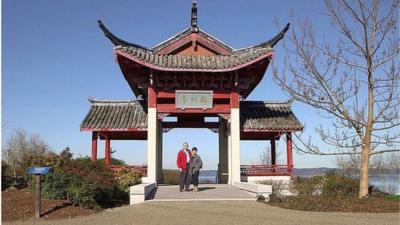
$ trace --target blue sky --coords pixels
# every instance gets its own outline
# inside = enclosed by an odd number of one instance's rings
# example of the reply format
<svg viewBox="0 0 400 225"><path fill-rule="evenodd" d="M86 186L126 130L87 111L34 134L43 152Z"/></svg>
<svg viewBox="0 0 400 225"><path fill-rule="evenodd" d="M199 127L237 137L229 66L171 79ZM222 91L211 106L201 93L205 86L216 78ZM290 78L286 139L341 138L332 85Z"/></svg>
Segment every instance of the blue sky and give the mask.
<svg viewBox="0 0 400 225"><path fill-rule="evenodd" d="M91 134L79 131L79 125L89 109L88 97L103 99L133 99L134 96L114 59L111 43L106 39L97 25L97 20L101 19L111 31L128 41L151 47L190 26L191 0L125 1L83 1L71 0L67 1L39 0L34 1L4 0L2 7L2 132L3 144L14 129L23 128L29 132L40 134L43 138L55 151L59 152L66 146L70 147L75 156L89 155ZM318 31L328 36L334 34L324 13L323 1L254 1L214 1L198 0L198 24L202 29L235 48L240 48L262 42L276 35L287 22L291 22L291 13L301 17L307 16L317 23ZM191 146L197 146L207 169L216 169L218 160L218 135L206 129L176 129L164 134L164 168L175 168L176 153L183 141L188 141ZM146 141L113 141L111 146L117 151L114 156L132 164L141 164L146 162ZM262 81L249 97L248 100L287 100L288 96L273 82L271 66L267 71ZM294 102L293 110L299 119L305 126L305 136L313 135L312 129L320 123L313 108ZM246 141L241 143L241 164L247 164L259 161L259 154L268 143L260 141ZM300 155L296 153L294 157L295 167L334 166L334 158L305 155ZM282 66L283 50L278 44L276 48L275 62L278 67ZM99 142L99 157L103 156L104 143ZM278 148L284 158L284 143L280 142ZM279 21L282 26L276 27L275 20Z"/></svg>

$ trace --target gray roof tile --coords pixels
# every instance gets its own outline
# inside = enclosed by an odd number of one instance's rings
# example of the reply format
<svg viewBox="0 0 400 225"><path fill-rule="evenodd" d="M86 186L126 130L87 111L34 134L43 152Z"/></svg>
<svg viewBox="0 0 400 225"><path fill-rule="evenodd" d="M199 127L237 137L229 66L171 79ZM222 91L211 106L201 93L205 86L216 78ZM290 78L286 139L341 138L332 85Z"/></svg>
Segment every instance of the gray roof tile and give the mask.
<svg viewBox="0 0 400 225"><path fill-rule="evenodd" d="M251 101L241 101L240 104L240 118L243 129L248 130L302 130L303 126L302 125L291 110L291 102L273 102Z"/></svg>
<svg viewBox="0 0 400 225"><path fill-rule="evenodd" d="M81 124L81 128L90 130L93 129L129 129L134 128L143 129L147 129L147 114L138 101L119 101L97 100L90 100L91 105L88 113ZM303 127L291 110L291 102L274 102L276 103L257 101L242 101L240 104L240 117L242 129L247 130L264 130L287 131L302 130Z"/></svg>

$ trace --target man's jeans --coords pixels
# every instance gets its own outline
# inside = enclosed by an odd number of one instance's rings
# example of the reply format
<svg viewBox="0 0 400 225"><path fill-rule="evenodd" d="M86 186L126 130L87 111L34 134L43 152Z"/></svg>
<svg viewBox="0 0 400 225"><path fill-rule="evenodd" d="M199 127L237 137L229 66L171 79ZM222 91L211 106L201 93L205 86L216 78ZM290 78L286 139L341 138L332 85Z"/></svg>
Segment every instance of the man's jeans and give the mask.
<svg viewBox="0 0 400 225"><path fill-rule="evenodd" d="M186 165L186 170L182 170L182 172L180 174L180 191L182 191L185 185L185 190L188 191L190 186L190 179L189 168L189 164Z"/></svg>

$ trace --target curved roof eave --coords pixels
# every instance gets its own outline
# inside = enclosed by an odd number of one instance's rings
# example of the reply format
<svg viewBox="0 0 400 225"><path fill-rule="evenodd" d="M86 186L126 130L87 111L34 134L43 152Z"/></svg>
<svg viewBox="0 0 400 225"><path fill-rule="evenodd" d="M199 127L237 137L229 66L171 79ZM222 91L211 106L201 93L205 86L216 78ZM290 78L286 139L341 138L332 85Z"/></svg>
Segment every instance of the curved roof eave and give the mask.
<svg viewBox="0 0 400 225"><path fill-rule="evenodd" d="M180 37L179 36L190 31L190 29L189 28L173 36L165 41L162 42L151 49L142 46L134 43L128 42L120 38L115 35L109 30L107 28L101 20L98 20L98 24L100 28L103 32L106 37L116 46L120 45L123 46L139 48L144 49L142 50L153 52L154 49L156 49L162 45L171 41L175 41L173 40ZM283 38L285 34L288 30L290 26L290 23L287 23L285 27L279 33L269 40L261 43L257 45L239 49L235 49L209 34L202 30L200 30L200 31L214 40L219 43L223 45L224 48L228 49L234 53L240 52L257 47L273 47Z"/></svg>
<svg viewBox="0 0 400 225"><path fill-rule="evenodd" d="M139 48L146 50L150 50L147 48L137 44L125 41L119 38L110 31L107 28L102 22L101 20L98 20L98 24L100 28L103 32L104 34L115 46L120 45L129 46Z"/></svg>

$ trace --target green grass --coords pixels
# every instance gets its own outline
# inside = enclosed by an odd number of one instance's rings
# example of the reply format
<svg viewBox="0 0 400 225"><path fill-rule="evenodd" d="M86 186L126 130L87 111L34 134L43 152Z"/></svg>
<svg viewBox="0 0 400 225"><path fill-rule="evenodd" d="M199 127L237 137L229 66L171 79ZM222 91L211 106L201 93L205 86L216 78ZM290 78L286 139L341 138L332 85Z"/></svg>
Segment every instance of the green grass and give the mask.
<svg viewBox="0 0 400 225"><path fill-rule="evenodd" d="M396 201L400 201L400 195L391 195L384 197L389 200Z"/></svg>

